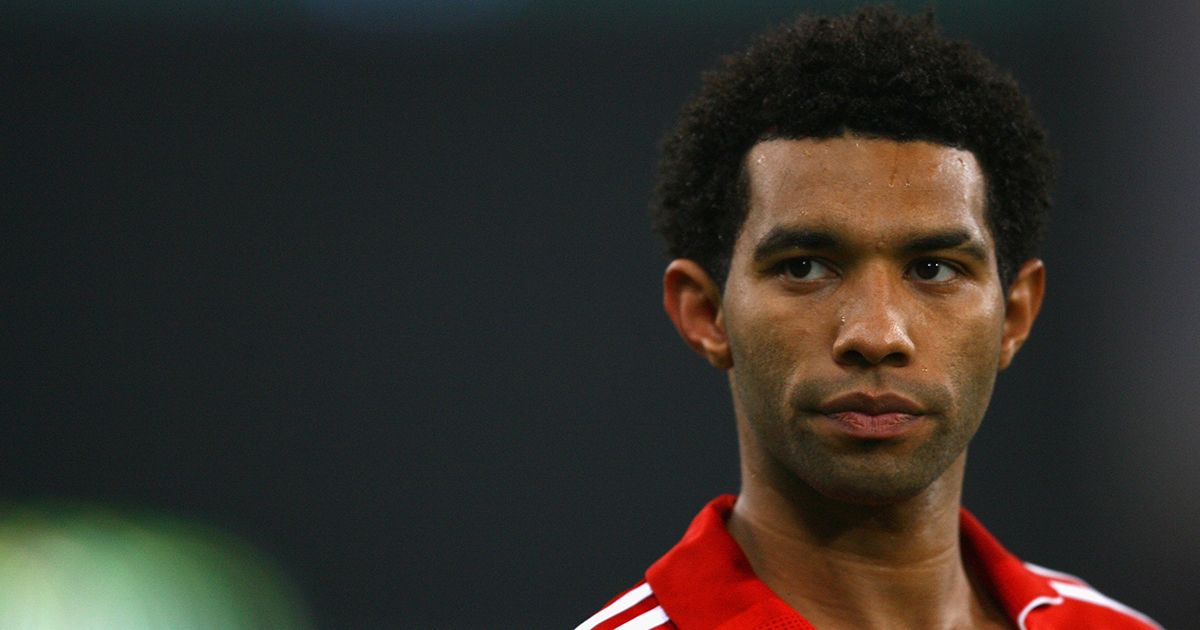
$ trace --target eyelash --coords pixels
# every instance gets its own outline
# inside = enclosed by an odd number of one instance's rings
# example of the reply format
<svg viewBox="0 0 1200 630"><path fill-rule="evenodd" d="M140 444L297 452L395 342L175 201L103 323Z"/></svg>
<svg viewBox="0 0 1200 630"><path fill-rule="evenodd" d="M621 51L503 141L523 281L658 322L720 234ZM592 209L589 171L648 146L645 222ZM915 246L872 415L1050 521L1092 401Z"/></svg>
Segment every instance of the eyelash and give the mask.
<svg viewBox="0 0 1200 630"><path fill-rule="evenodd" d="M835 275L839 275L835 266L828 262L814 257L801 256L786 259L779 262L774 269L775 273L788 279L796 281L811 281L792 273L790 266L801 263L814 263L826 268Z"/></svg>
<svg viewBox="0 0 1200 630"><path fill-rule="evenodd" d="M815 263L826 268L834 275L840 275L840 272L835 265L817 257L799 256L782 260L772 268L772 272L777 275L796 282L812 282L818 279L811 279L792 273L790 267L795 264L802 263ZM905 277L915 276L917 267L922 265L933 264L942 266L938 271L939 275L942 269L947 269L955 275L951 278L940 280L927 279L916 277L918 282L933 284L943 284L968 274L960 264L949 260L938 258L921 258L912 262L905 270Z"/></svg>
<svg viewBox="0 0 1200 630"><path fill-rule="evenodd" d="M958 277L964 276L965 272L961 266L953 262L942 259L934 258L923 258L915 261L906 269L906 274L916 274L916 270L919 266L927 264L935 264L940 265L944 269L948 269L955 274L955 278L940 281L936 281L929 279L920 278L920 281L925 282L940 284L951 281Z"/></svg>

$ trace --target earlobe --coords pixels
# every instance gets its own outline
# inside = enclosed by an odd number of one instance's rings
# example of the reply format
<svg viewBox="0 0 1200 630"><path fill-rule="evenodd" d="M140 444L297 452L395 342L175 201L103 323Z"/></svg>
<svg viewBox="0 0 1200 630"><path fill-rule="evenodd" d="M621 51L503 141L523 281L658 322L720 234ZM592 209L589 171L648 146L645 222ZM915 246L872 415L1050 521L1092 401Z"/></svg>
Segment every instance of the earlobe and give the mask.
<svg viewBox="0 0 1200 630"><path fill-rule="evenodd" d="M1045 266L1040 259L1030 259L1024 263L1010 286L1006 306L1005 320L999 362L999 367L1002 371L1011 364L1017 352L1028 337L1041 305L1045 288Z"/></svg>
<svg viewBox="0 0 1200 630"><path fill-rule="evenodd" d="M668 265L663 277L663 302L664 308L678 332L688 345L715 367L723 370L733 367L722 313L720 292L715 282L696 262L688 259L676 259Z"/></svg>

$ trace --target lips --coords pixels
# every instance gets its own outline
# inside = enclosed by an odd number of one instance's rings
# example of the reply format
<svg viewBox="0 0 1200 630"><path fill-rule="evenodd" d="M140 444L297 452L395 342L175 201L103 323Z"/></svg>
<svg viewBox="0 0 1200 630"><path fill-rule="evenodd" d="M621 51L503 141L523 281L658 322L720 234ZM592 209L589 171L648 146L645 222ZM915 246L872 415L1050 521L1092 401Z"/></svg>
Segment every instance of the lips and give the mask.
<svg viewBox="0 0 1200 630"><path fill-rule="evenodd" d="M903 396L892 393L872 394L857 392L836 397L822 404L818 409L819 413L828 418L839 431L853 437L864 439L887 439L901 436L916 425L916 420L924 415L925 411L919 404Z"/></svg>
<svg viewBox="0 0 1200 630"><path fill-rule="evenodd" d="M891 414L897 414L920 415L924 413L924 409L914 401L894 393L885 393L874 395L861 392L855 392L834 398L821 405L818 409L821 413L828 415L847 412L861 413L870 415Z"/></svg>

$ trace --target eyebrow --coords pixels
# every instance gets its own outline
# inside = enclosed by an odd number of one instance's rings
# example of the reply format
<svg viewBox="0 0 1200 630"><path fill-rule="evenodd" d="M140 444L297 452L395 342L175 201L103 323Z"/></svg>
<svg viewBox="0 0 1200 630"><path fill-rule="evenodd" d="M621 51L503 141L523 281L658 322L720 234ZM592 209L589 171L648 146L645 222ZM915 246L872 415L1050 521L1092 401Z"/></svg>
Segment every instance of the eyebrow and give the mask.
<svg viewBox="0 0 1200 630"><path fill-rule="evenodd" d="M771 230L756 246L754 252L754 260L760 260L767 259L780 252L795 249L808 249L823 250L834 249L838 247L839 241L833 234L823 231L795 229L778 227Z"/></svg>
<svg viewBox="0 0 1200 630"><path fill-rule="evenodd" d="M781 252L795 249L810 250L829 250L838 248L842 243L833 233L825 231L778 227L771 230L755 247L753 256L755 260L768 259ZM966 230L948 230L914 236L902 244L900 251L907 256L930 252L953 249L961 252L981 262L987 262L988 258L986 248Z"/></svg>
<svg viewBox="0 0 1200 630"><path fill-rule="evenodd" d="M972 238L972 234L964 230L950 230L918 236L905 243L901 250L905 254L910 255L943 250L957 250L974 258L980 262L987 262L988 258L986 250L978 240Z"/></svg>

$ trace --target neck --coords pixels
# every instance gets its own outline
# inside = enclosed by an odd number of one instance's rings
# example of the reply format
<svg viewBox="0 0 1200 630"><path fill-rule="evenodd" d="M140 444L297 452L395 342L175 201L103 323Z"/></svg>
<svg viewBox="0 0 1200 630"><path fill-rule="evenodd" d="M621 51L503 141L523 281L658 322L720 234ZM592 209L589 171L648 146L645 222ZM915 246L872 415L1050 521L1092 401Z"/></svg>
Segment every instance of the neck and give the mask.
<svg viewBox="0 0 1200 630"><path fill-rule="evenodd" d="M959 536L959 510L965 453L937 480L917 496L885 504L861 505L827 498L793 477L770 473L743 456L743 488L729 521L729 532L743 549L757 575L779 596L819 628L934 628L1007 626L986 591L972 576L962 557Z"/></svg>

